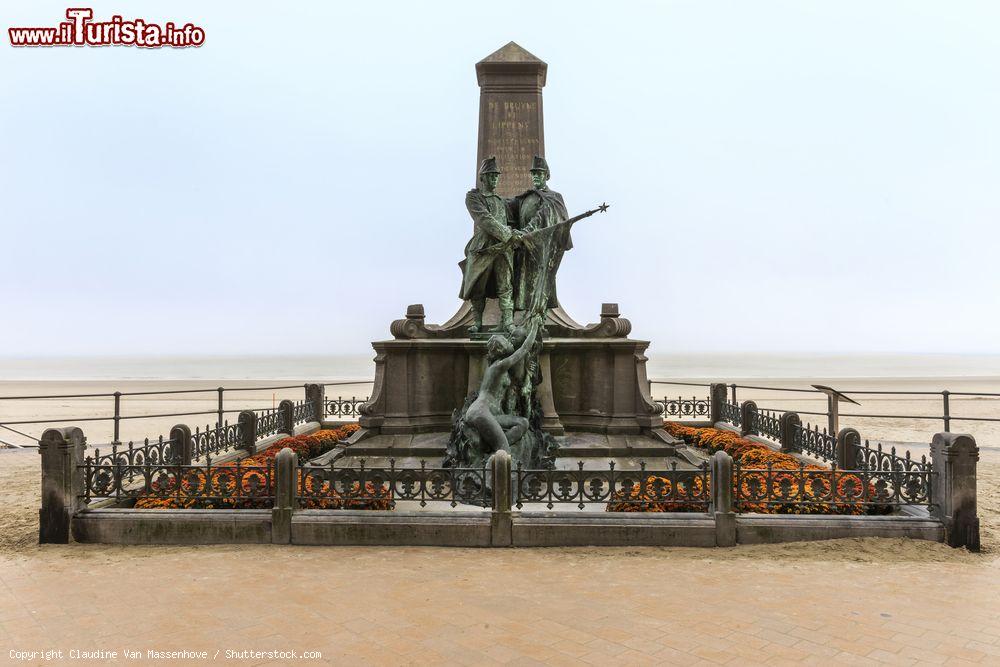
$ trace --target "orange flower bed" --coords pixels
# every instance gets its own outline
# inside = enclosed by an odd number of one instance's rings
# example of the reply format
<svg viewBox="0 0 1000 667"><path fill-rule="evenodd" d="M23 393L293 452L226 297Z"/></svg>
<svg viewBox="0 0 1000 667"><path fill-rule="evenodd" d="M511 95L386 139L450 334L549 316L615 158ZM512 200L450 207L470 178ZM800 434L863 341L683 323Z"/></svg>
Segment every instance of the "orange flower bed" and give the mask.
<svg viewBox="0 0 1000 667"><path fill-rule="evenodd" d="M710 453L721 451L728 453L744 469L762 470L771 467L772 498L801 496L806 503L819 500L830 495L830 480L824 476L811 475L801 479L797 473L803 467L799 459L743 437L735 432L721 429L692 427L673 422L664 422L664 430L688 444L706 450ZM704 505L691 502L684 502L684 498L704 500L701 477L693 477L687 487L679 482L676 494L668 501L641 501L642 498L657 498L656 489L663 495L670 496L671 481L660 477L650 476L645 481L645 496L641 487L633 488L626 499L625 493L616 493L616 500L608 504L607 511L622 512L655 512L704 511ZM886 514L892 509L884 506L846 503L823 503L811 504L752 502L743 501L740 511L773 514ZM864 483L857 475L844 475L837 478L837 497L852 497L860 494ZM740 481L741 488L736 490L734 478L734 498L751 498L751 483L765 484L764 476L743 476ZM803 466L806 471L830 471L829 467L811 464ZM875 487L869 483L867 496L875 497ZM767 490L760 488L758 494Z"/></svg>
<svg viewBox="0 0 1000 667"><path fill-rule="evenodd" d="M176 488L176 478L152 482L154 494L140 496L133 507L143 509L257 509L271 507L271 500L249 497L203 498L198 490L212 488L212 495L235 495L238 483L244 494L252 495L259 489L266 488L267 478L263 471L245 469L272 465L273 458L286 447L292 449L302 462L331 450L339 441L347 438L361 427L356 424L349 424L333 429L324 429L308 435L293 436L281 439L260 452L239 460L240 474L237 480L237 461L212 466L210 479L205 471L191 470L182 478L180 492ZM342 500L338 493L331 491L328 498L307 501L303 506L329 508L388 509L392 493L377 490L368 483L365 495L375 496L377 500ZM303 483L299 472L299 484ZM307 479L307 488L312 489Z"/></svg>
<svg viewBox="0 0 1000 667"><path fill-rule="evenodd" d="M674 490L672 480L657 476L649 476L644 480L645 490L638 486L628 493L618 492L614 495L615 500L608 503L605 511L614 512L706 512L708 507L703 503L710 500L710 481L698 475L687 479L678 480ZM669 498L669 500L655 500L659 497Z"/></svg>
<svg viewBox="0 0 1000 667"><path fill-rule="evenodd" d="M789 470L798 470L801 465L800 460L789 454L774 450L763 444L744 438L734 431L712 428L696 428L673 422L664 422L664 428L669 434L682 440L686 443L706 450L710 453L724 451L744 468L763 469L770 465L772 469ZM806 465L805 470L829 470L828 466Z"/></svg>

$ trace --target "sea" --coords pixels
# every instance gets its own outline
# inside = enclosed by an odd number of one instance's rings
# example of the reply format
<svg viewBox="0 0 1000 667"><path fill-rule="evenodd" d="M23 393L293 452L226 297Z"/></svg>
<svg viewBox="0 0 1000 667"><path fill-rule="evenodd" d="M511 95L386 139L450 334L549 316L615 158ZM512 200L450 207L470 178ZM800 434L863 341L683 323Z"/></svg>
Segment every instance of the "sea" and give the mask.
<svg viewBox="0 0 1000 667"><path fill-rule="evenodd" d="M650 355L646 371L650 378L678 380L796 380L840 378L879 379L895 384L917 381L1000 381L1000 355L925 354L921 355L864 354L836 355L822 354L698 353ZM17 357L0 357L0 381L139 380L226 379L297 380L364 380L374 378L373 354L316 355L190 356Z"/></svg>

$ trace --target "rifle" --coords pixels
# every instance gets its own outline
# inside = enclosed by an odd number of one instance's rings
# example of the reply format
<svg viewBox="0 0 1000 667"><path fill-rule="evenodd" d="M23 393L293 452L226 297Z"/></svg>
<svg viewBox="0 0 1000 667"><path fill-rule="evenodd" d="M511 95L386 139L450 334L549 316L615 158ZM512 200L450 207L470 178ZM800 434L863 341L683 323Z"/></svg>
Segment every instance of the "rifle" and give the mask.
<svg viewBox="0 0 1000 667"><path fill-rule="evenodd" d="M566 220L553 225L532 231L517 237L513 236L507 241L502 242L480 249L476 254L494 253L503 251L507 247L513 244L515 240L530 238L534 236L552 231L563 226L570 226L576 222L589 217L598 212L606 212L610 205L603 203L594 209L585 212Z"/></svg>

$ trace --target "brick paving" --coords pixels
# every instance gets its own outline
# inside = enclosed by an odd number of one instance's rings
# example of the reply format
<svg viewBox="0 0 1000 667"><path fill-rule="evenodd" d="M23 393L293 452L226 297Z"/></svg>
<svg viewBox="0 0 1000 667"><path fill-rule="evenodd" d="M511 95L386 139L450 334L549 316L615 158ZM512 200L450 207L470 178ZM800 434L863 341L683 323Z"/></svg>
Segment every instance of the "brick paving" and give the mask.
<svg viewBox="0 0 1000 667"><path fill-rule="evenodd" d="M1000 564L991 556L952 551L941 545L893 540L843 540L824 544L741 547L725 550L635 548L613 549L491 549L244 547L105 547L97 545L46 546L0 557L0 664L61 664L38 660L13 663L8 650L205 650L221 664L290 664L283 659L224 660L226 649L320 651L323 660L298 660L299 664L553 664L557 665L750 664L1000 664ZM119 660L74 660L72 664L124 664Z"/></svg>

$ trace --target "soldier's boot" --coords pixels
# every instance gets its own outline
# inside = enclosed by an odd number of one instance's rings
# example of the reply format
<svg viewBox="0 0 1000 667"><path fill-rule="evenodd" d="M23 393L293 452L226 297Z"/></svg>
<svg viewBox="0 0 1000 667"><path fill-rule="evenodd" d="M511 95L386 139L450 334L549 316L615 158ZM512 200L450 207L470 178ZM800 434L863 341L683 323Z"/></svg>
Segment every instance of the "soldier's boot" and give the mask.
<svg viewBox="0 0 1000 667"><path fill-rule="evenodd" d="M514 327L513 320L513 305L512 291L499 294L499 307L501 312L500 329L509 334L513 331Z"/></svg>
<svg viewBox="0 0 1000 667"><path fill-rule="evenodd" d="M485 308L485 299L476 299L471 301L474 319L474 323L469 328L469 332L470 336L479 333L483 327L483 315Z"/></svg>

